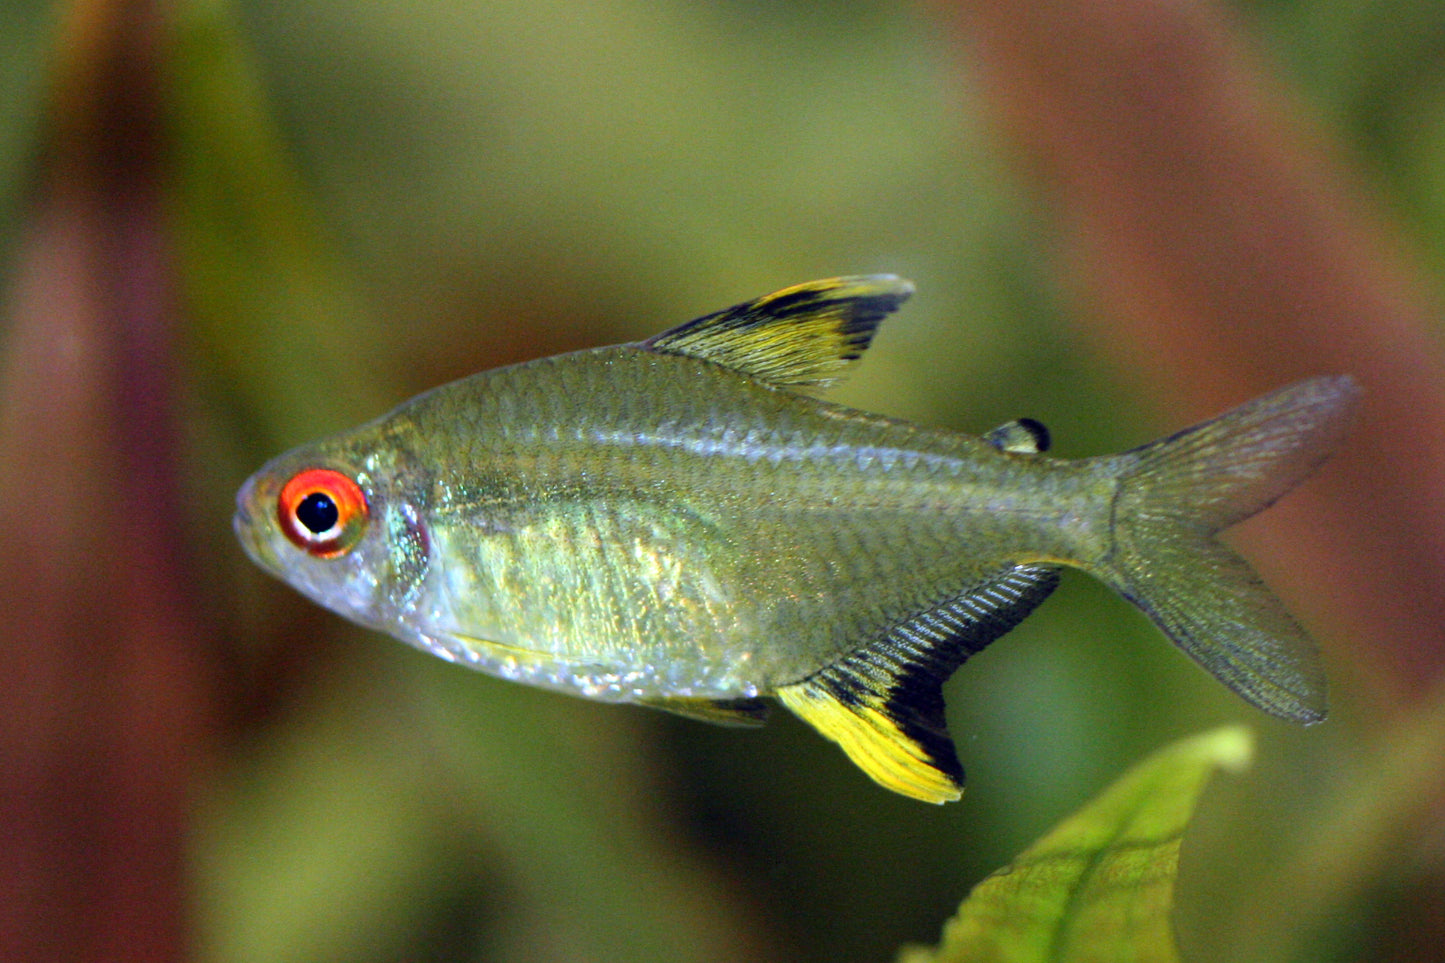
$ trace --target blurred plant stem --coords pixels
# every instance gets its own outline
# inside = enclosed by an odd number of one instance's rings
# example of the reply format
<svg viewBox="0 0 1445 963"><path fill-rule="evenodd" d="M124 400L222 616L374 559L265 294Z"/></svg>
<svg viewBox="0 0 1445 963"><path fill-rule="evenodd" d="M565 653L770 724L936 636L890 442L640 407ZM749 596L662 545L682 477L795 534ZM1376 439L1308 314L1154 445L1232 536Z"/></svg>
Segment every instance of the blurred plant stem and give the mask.
<svg viewBox="0 0 1445 963"><path fill-rule="evenodd" d="M1445 486L1445 369L1433 331L1439 321L1386 226L1360 203L1361 192L1322 136L1299 119L1302 111L1267 78L1219 5L1157 0L1033 0L953 5L952 11L976 52L991 105L1032 163L1057 223L1060 267L1089 301L1081 315L1102 355L1143 393L1181 399L1191 413L1202 416L1306 374L1346 370L1361 379L1367 394L1360 425L1324 472L1240 538L1255 542L1267 576L1319 632L1336 679L1345 667L1373 682L1382 708L1424 695L1445 667L1445 521L1437 495Z"/></svg>
<svg viewBox="0 0 1445 963"><path fill-rule="evenodd" d="M1246 961L1315 958L1324 948L1319 939L1330 921L1356 911L1373 886L1378 886L1403 865L1412 866L1419 839L1428 838L1438 821L1438 800L1445 795L1445 770L1438 764L1445 739L1445 686L1438 686L1435 692L1399 716L1396 726L1339 774L1331 790L1315 801L1312 809L1299 817L1295 834L1278 847L1276 859L1262 875L1241 884L1240 907L1249 907L1252 924L1221 931L1215 945L1218 959ZM1422 919L1416 922L1424 931L1429 924Z"/></svg>
<svg viewBox="0 0 1445 963"><path fill-rule="evenodd" d="M166 9L163 3L81 0L70 7L58 38L47 129L6 312L7 327L0 391L0 604L8 626L0 642L9 682L0 725L0 822L7 830L0 853L0 956L7 960L166 960L184 957L188 942L183 875L189 789L207 748L210 687L203 671L207 633L186 586L186 525L178 483L171 267L161 217L163 163L159 38Z"/></svg>

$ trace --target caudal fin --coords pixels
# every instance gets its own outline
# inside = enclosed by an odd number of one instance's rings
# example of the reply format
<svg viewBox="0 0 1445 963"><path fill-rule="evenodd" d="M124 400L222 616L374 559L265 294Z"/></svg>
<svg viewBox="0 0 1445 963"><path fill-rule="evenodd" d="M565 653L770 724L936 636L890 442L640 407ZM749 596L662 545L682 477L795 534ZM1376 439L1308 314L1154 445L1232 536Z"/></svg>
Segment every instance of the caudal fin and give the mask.
<svg viewBox="0 0 1445 963"><path fill-rule="evenodd" d="M1325 681L1314 644L1243 559L1214 537L1221 530L1260 511L1295 485L1324 460L1343 434L1359 388L1349 376L1311 378L1263 396L1217 418L1118 457L1120 485L1113 513L1113 550L1099 574L1146 613L1180 647L1227 686L1267 713L1305 723L1320 721L1326 714Z"/></svg>

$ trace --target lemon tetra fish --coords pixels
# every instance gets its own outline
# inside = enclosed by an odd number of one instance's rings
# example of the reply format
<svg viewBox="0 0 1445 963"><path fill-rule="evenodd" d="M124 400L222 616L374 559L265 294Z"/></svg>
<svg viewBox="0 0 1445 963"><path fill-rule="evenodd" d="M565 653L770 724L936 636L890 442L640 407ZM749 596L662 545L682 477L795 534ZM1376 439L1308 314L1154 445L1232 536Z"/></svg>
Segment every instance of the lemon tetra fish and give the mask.
<svg viewBox="0 0 1445 963"><path fill-rule="evenodd" d="M913 292L910 283L888 275L806 283L703 317L642 342L571 353L486 372L431 390L367 425L280 456L245 482L234 525L252 559L325 607L447 659L507 678L606 701L639 703L721 723L760 724L772 696L839 745L874 781L930 803L958 799L964 775L945 723L941 685L968 657L1011 629L1054 590L1064 565L1092 573L1143 610L1173 642L1245 699L1273 715L1308 723L1324 716L1323 678L1312 642L1243 560L1214 535L1273 502L1316 466L1339 438L1358 389L1349 377L1318 377L1281 389L1205 423L1123 454L1074 460L1047 457L1047 431L1029 419L1005 425L980 438L866 413L812 397L862 355L880 322Z"/></svg>

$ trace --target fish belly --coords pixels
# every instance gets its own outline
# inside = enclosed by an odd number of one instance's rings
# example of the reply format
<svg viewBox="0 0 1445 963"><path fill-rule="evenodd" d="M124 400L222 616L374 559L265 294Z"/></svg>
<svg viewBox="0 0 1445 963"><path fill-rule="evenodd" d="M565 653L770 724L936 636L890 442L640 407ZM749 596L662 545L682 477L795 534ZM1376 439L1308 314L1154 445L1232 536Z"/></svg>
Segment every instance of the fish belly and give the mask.
<svg viewBox="0 0 1445 963"><path fill-rule="evenodd" d="M804 677L895 626L956 596L964 587L1014 561L1021 548L988 513L945 509L933 504L852 506L776 497L787 488L775 479L764 498L746 484L708 489L705 497L643 497L635 493L555 497L480 524L458 525L432 534L444 563L434 577L433 651L505 677L613 701L634 701L659 697L752 698Z"/></svg>

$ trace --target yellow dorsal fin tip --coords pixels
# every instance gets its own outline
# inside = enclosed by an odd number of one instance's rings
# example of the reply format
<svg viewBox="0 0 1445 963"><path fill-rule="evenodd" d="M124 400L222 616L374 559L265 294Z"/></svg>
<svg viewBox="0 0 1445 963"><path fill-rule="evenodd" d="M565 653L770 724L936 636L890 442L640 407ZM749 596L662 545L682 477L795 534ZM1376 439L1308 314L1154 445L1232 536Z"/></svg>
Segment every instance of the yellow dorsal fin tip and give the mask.
<svg viewBox="0 0 1445 963"><path fill-rule="evenodd" d="M914 292L912 283L891 274L832 278L796 285L681 325L641 343L648 350L693 357L717 363L780 388L813 388L829 385L867 349L880 322Z"/></svg>

